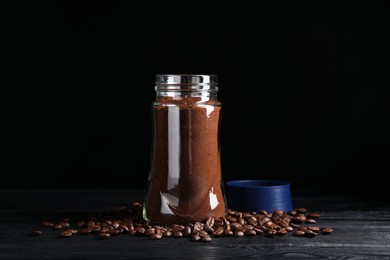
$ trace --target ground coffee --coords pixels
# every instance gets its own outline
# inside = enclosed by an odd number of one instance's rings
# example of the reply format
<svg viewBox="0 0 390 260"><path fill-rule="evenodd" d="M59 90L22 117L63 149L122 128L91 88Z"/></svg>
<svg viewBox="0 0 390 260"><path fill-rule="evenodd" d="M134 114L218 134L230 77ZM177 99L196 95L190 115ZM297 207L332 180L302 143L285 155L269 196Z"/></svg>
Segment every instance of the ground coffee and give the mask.
<svg viewBox="0 0 390 260"><path fill-rule="evenodd" d="M203 221L210 217L217 218L226 216L225 198L221 186L221 171L219 141L218 135L219 127L221 104L214 99L207 97L178 96L174 97L160 97L153 106L154 128L154 140L149 187L144 214L145 218L153 222L165 224L186 224L190 222Z"/></svg>

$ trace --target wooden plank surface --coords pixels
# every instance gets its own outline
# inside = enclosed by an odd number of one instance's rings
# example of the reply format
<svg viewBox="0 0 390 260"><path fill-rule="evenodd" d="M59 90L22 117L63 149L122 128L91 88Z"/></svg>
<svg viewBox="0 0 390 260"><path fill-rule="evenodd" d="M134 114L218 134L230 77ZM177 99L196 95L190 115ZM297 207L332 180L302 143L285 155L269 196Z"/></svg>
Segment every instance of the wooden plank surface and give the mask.
<svg viewBox="0 0 390 260"><path fill-rule="evenodd" d="M113 237L108 240L100 240L93 236L76 236L66 239L58 238L58 231L42 228L40 224L42 220L58 221L63 218L79 219L94 212L116 208L134 201L143 201L143 191L107 191L0 191L0 259L19 259L26 258L33 259L52 258L103 259L155 258L184 258L202 259L225 258L231 259L249 257L272 259L288 258L295 259L390 259L390 205L384 201L338 196L327 196L321 193L305 193L293 194L293 200L296 207L304 207L322 214L318 222L318 227L331 227L335 230L333 234L328 236L322 235L312 239L294 237L290 234L284 237L269 238L262 236L237 238L233 237L214 238L210 243L195 243L186 238L167 238L157 241L142 237L135 237L124 235ZM40 229L45 233L40 237L29 236L30 231Z"/></svg>

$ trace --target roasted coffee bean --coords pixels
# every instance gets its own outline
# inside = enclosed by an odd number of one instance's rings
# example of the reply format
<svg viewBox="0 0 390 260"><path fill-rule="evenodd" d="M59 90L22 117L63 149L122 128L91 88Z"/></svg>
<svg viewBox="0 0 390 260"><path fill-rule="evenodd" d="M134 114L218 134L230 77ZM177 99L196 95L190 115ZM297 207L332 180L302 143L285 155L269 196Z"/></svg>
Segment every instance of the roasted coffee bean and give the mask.
<svg viewBox="0 0 390 260"><path fill-rule="evenodd" d="M208 235L198 235L200 236L200 240L198 241L206 242L210 242L212 240L210 236Z"/></svg>
<svg viewBox="0 0 390 260"><path fill-rule="evenodd" d="M327 235L332 233L333 231L333 229L331 228L323 228L322 230L322 234Z"/></svg>
<svg viewBox="0 0 390 260"><path fill-rule="evenodd" d="M62 225L58 224L55 224L53 227L53 229L62 229Z"/></svg>
<svg viewBox="0 0 390 260"><path fill-rule="evenodd" d="M183 233L180 231L174 231L173 236L174 237L176 238L183 237Z"/></svg>
<svg viewBox="0 0 390 260"><path fill-rule="evenodd" d="M307 211L307 209L305 208L300 208L296 209L297 213L301 214L305 214Z"/></svg>
<svg viewBox="0 0 390 260"><path fill-rule="evenodd" d="M242 225L238 223L235 222L235 223L230 224L231 228L231 230L236 231L242 230Z"/></svg>
<svg viewBox="0 0 390 260"><path fill-rule="evenodd" d="M290 226L294 228L298 228L301 226L299 224L291 223L290 222Z"/></svg>
<svg viewBox="0 0 390 260"><path fill-rule="evenodd" d="M243 233L247 236L256 236L257 234L255 230L253 229L248 229Z"/></svg>
<svg viewBox="0 0 390 260"><path fill-rule="evenodd" d="M295 224L300 224L304 222L303 218L299 216L294 216L291 221Z"/></svg>
<svg viewBox="0 0 390 260"><path fill-rule="evenodd" d="M48 227L53 227L55 224L51 222L47 221L43 221L42 224L43 226Z"/></svg>
<svg viewBox="0 0 390 260"><path fill-rule="evenodd" d="M223 236L233 236L234 234L235 233L231 230L224 230L223 234L225 235Z"/></svg>
<svg viewBox="0 0 390 260"><path fill-rule="evenodd" d="M99 232L104 233L108 232L110 229L108 227L104 227L100 229Z"/></svg>
<svg viewBox="0 0 390 260"><path fill-rule="evenodd" d="M306 223L311 224L316 224L316 220L315 219L307 218L306 221Z"/></svg>
<svg viewBox="0 0 390 260"><path fill-rule="evenodd" d="M85 221L82 221L78 222L77 226L80 227L85 227L86 226L86 222Z"/></svg>
<svg viewBox="0 0 390 260"><path fill-rule="evenodd" d="M191 241L198 241L202 238L200 236L196 234L192 234L191 237Z"/></svg>
<svg viewBox="0 0 390 260"><path fill-rule="evenodd" d="M198 234L201 235L208 235L208 233L204 230L200 230Z"/></svg>
<svg viewBox="0 0 390 260"><path fill-rule="evenodd" d="M81 229L80 233L83 234L90 234L91 233L91 229L87 228L83 228L85 229Z"/></svg>
<svg viewBox="0 0 390 260"><path fill-rule="evenodd" d="M209 233L211 233L215 230L206 224L204 226L204 230Z"/></svg>
<svg viewBox="0 0 390 260"><path fill-rule="evenodd" d="M319 213L311 212L313 213L309 213L308 216L309 218L313 219L317 219L321 216L320 215Z"/></svg>
<svg viewBox="0 0 390 260"><path fill-rule="evenodd" d="M261 229L257 227L253 228L253 230L257 233L255 234L260 235L264 233L265 232Z"/></svg>
<svg viewBox="0 0 390 260"><path fill-rule="evenodd" d="M292 232L293 231L293 227L289 226L285 227L285 230L289 232Z"/></svg>
<svg viewBox="0 0 390 260"><path fill-rule="evenodd" d="M108 239L110 236L110 234L108 233L98 233L98 237L102 239Z"/></svg>
<svg viewBox="0 0 390 260"><path fill-rule="evenodd" d="M36 230L32 232L31 235L36 236L40 236L44 233L43 232L39 230Z"/></svg>
<svg viewBox="0 0 390 260"><path fill-rule="evenodd" d="M69 237L73 235L73 233L71 231L67 230L65 231L63 231L60 233L61 237Z"/></svg>
<svg viewBox="0 0 390 260"><path fill-rule="evenodd" d="M146 228L141 227L137 227L135 228L136 234L140 235L144 234L146 230L144 229Z"/></svg>
<svg viewBox="0 0 390 260"><path fill-rule="evenodd" d="M173 235L171 231L167 231L163 233L164 238L165 237L169 237Z"/></svg>
<svg viewBox="0 0 390 260"><path fill-rule="evenodd" d="M276 236L277 232L276 230L272 229L270 230L266 233L267 237L272 237Z"/></svg>
<svg viewBox="0 0 390 260"><path fill-rule="evenodd" d="M265 210L261 210L260 209L259 214L267 215L269 213Z"/></svg>
<svg viewBox="0 0 390 260"><path fill-rule="evenodd" d="M268 227L272 227L274 223L270 220L266 222L265 221L264 226Z"/></svg>
<svg viewBox="0 0 390 260"><path fill-rule="evenodd" d="M191 233L191 227L187 226L183 229L182 234L183 232L183 236L189 236Z"/></svg>
<svg viewBox="0 0 390 260"><path fill-rule="evenodd" d="M317 236L317 233L312 231L308 229L305 231L305 236L308 237L312 238Z"/></svg>
<svg viewBox="0 0 390 260"><path fill-rule="evenodd" d="M288 231L284 229L281 229L277 231L277 235L279 236L283 236L287 234L288 232Z"/></svg>
<svg viewBox="0 0 390 260"><path fill-rule="evenodd" d="M296 230L305 231L307 230L307 227L303 226L301 227L300 227Z"/></svg>
<svg viewBox="0 0 390 260"><path fill-rule="evenodd" d="M320 231L319 227L314 226L311 226L307 227L308 229L314 232L318 233Z"/></svg>
<svg viewBox="0 0 390 260"><path fill-rule="evenodd" d="M70 227L70 224L67 222L61 222L57 224L61 225L63 227Z"/></svg>
<svg viewBox="0 0 390 260"><path fill-rule="evenodd" d="M213 226L215 221L214 218L210 217L209 217L206 222L205 225L209 226L211 229Z"/></svg>
<svg viewBox="0 0 390 260"><path fill-rule="evenodd" d="M239 230L235 231L234 231L233 235L237 237L241 237L245 235L243 231Z"/></svg>
<svg viewBox="0 0 390 260"><path fill-rule="evenodd" d="M150 238L153 239L161 239L162 237L162 235L157 233L152 233L154 234L151 234Z"/></svg>
<svg viewBox="0 0 390 260"><path fill-rule="evenodd" d="M153 228L148 228L150 229L146 229L144 234L145 236L149 236L155 233L155 229Z"/></svg>
<svg viewBox="0 0 390 260"><path fill-rule="evenodd" d="M230 216L226 217L227 220L231 222L237 222L237 218L236 218L232 216Z"/></svg>
<svg viewBox="0 0 390 260"><path fill-rule="evenodd" d="M273 216L282 217L284 213L284 211L282 210L276 210L273 212Z"/></svg>
<svg viewBox="0 0 390 260"><path fill-rule="evenodd" d="M112 229L114 230L110 230L108 233L111 235L117 235L121 232L117 229Z"/></svg>
<svg viewBox="0 0 390 260"><path fill-rule="evenodd" d="M237 223L241 224L239 225L244 225L245 224L245 220L243 218L239 218L237 221Z"/></svg>
<svg viewBox="0 0 390 260"><path fill-rule="evenodd" d="M215 229L213 233L212 232L213 236L222 236L224 231L222 227L218 227L220 228Z"/></svg>
<svg viewBox="0 0 390 260"><path fill-rule="evenodd" d="M299 237L301 237L305 235L305 231L301 230L297 230L293 232L293 235Z"/></svg>
<svg viewBox="0 0 390 260"><path fill-rule="evenodd" d="M291 216L293 216L297 215L297 211L296 210L292 210L287 213Z"/></svg>

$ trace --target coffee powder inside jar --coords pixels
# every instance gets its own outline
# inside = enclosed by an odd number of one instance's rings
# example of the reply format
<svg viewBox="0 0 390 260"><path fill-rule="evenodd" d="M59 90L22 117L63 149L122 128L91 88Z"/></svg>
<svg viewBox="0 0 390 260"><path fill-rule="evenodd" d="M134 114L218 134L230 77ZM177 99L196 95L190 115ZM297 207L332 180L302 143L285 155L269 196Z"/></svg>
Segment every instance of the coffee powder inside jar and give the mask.
<svg viewBox="0 0 390 260"><path fill-rule="evenodd" d="M202 221L210 217L217 218L225 216L227 211L223 189L220 158L219 131L221 104L216 98L217 89L215 76L195 75L158 75L156 85L157 98L153 105L153 114L154 136L149 183L144 209L144 218L149 221L164 224L170 224L174 223L183 224L196 221Z"/></svg>

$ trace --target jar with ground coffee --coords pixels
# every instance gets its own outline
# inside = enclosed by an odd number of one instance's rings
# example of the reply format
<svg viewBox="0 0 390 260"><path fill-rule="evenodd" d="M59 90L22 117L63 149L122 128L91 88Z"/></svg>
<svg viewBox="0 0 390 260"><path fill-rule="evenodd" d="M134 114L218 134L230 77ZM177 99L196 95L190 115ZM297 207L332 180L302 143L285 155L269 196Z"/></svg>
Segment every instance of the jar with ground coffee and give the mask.
<svg viewBox="0 0 390 260"><path fill-rule="evenodd" d="M213 75L157 75L155 88L156 92L156 99L152 104L153 116L153 127L154 133L148 186L143 209L143 218L153 223L166 224L185 224L192 222L205 220L210 217L214 218L225 217L227 209L221 170L219 135L221 104L217 99L217 77Z"/></svg>

